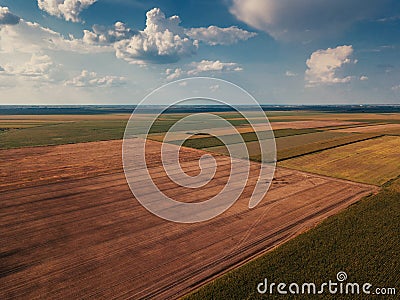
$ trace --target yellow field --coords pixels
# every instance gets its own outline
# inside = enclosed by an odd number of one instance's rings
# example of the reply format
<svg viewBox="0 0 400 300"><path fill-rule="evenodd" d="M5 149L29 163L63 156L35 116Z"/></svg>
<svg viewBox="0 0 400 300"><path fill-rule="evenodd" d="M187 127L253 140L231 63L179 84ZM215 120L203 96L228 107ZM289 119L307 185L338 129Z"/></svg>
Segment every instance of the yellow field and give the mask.
<svg viewBox="0 0 400 300"><path fill-rule="evenodd" d="M359 127L347 128L335 130L335 131L339 132L350 133L374 133L391 134L396 135L400 134L400 124L382 124L384 125L367 126Z"/></svg>
<svg viewBox="0 0 400 300"><path fill-rule="evenodd" d="M394 191L400 193L400 177L398 178L392 182L390 184L389 188Z"/></svg>
<svg viewBox="0 0 400 300"><path fill-rule="evenodd" d="M390 180L400 175L400 137L394 136L385 136L380 138L356 143L321 152L287 160L280 163L281 166L292 168L333 177L341 178L370 184L381 185Z"/></svg>

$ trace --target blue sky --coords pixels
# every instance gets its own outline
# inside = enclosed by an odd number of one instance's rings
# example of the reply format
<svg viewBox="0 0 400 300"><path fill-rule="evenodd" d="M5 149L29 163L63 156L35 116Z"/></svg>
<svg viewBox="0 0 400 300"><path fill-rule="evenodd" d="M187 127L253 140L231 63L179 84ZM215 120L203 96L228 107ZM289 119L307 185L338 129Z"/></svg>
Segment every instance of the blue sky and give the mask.
<svg viewBox="0 0 400 300"><path fill-rule="evenodd" d="M90 0L0 0L0 104L135 104L154 89L173 80L196 76L209 76L228 80L248 90L261 104L400 104L400 1L392 0L296 0L188 0L184 1Z"/></svg>

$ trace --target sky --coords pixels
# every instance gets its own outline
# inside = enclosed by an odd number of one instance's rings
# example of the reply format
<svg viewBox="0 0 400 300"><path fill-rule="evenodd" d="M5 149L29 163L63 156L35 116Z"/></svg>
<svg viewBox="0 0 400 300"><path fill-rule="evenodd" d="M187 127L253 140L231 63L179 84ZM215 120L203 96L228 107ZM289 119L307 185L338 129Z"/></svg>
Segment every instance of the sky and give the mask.
<svg viewBox="0 0 400 300"><path fill-rule="evenodd" d="M161 1L115 0L0 0L0 105L40 105L137 104L153 90L172 81L192 77L212 77L227 80L248 91L262 104L323 104L400 104L400 0L165 0Z"/></svg>

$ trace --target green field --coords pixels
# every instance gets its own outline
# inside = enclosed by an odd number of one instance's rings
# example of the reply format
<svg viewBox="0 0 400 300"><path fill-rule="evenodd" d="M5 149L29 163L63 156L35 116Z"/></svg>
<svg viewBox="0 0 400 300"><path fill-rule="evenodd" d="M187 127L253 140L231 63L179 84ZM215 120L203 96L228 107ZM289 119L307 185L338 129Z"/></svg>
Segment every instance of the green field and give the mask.
<svg viewBox="0 0 400 300"><path fill-rule="evenodd" d="M108 120L103 120L84 121L82 120L57 123L50 122L37 126L24 128L18 125L18 129L14 128L0 133L0 148L3 149L36 146L54 145L75 143L97 141L103 140L122 139L126 123L126 120Z"/></svg>
<svg viewBox="0 0 400 300"><path fill-rule="evenodd" d="M263 255L215 280L184 298L185 300L226 299L282 299L287 297L280 295L268 295L261 297L256 290L257 284L266 278L271 282L297 283L312 282L320 284L329 280L336 282L336 274L341 271L347 272L349 282L370 283L375 287L395 287L398 295L400 264L400 253L397 248L400 243L400 193L398 180L391 185L387 185L379 194L365 198L341 213L329 218L312 230L299 236L274 250ZM324 294L324 299L363 299L366 297L355 297ZM304 299L304 295L295 296L289 295L294 299ZM398 299L398 296L385 296L389 299Z"/></svg>

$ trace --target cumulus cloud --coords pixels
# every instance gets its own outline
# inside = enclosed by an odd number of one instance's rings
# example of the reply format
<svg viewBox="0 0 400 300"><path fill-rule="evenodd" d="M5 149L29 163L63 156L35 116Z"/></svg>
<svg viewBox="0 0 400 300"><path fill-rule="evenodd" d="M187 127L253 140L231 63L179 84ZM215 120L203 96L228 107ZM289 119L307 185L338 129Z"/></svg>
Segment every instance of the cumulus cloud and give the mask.
<svg viewBox="0 0 400 300"><path fill-rule="evenodd" d="M165 73L166 73L167 77L167 80L171 80L169 81L175 80L182 76L183 74L183 72L181 68L176 68L175 70L171 69L167 69Z"/></svg>
<svg viewBox="0 0 400 300"><path fill-rule="evenodd" d="M286 71L285 75L288 77L293 77L297 76L297 74L293 72L288 70L289 71Z"/></svg>
<svg viewBox="0 0 400 300"><path fill-rule="evenodd" d="M378 15L385 5L389 0L371 0L366 2L365 0L328 0L326 1L314 0L231 0L230 11L235 17L251 26L264 31L276 38L281 39L292 39L308 37L325 34L327 32L337 32L349 26L354 22Z"/></svg>
<svg viewBox="0 0 400 300"><path fill-rule="evenodd" d="M87 70L83 70L79 75L63 83L67 86L82 87L108 87L124 85L127 81L125 77L119 76L100 76L95 72L90 72Z"/></svg>
<svg viewBox="0 0 400 300"><path fill-rule="evenodd" d="M257 34L233 26L226 28L220 28L216 26L203 27L199 28L185 28L180 25L181 21L178 15L168 17L158 8L154 8L146 13L146 27L142 30L135 30L131 29L122 22L117 22L113 27L109 28L97 25L93 26L92 31L84 30L83 42L93 45L113 46L117 57L133 64L139 64L144 65L150 63L166 64L176 62L183 58L196 54L199 47L199 41L211 46L220 45L229 45L246 40Z"/></svg>
<svg viewBox="0 0 400 300"><path fill-rule="evenodd" d="M120 22L116 22L112 28L108 28L99 25L95 25L92 27L93 31L84 30L83 42L90 44L97 44L106 45L114 43L121 40L129 39L138 33L138 32L127 27L124 23Z"/></svg>
<svg viewBox="0 0 400 300"><path fill-rule="evenodd" d="M217 91L220 87L219 85L213 85L208 88L213 92Z"/></svg>
<svg viewBox="0 0 400 300"><path fill-rule="evenodd" d="M187 35L193 39L198 40L205 43L213 46L218 45L229 45L237 43L239 41L244 41L257 35L256 33L250 32L239 28L235 26L233 26L226 28L222 28L215 26L210 26L208 27L192 28L185 31Z"/></svg>
<svg viewBox="0 0 400 300"><path fill-rule="evenodd" d="M184 29L179 25L181 21L178 16L174 16L167 18L163 12L158 7L147 12L146 28L130 38L116 42L114 46L118 58L123 59L131 63L140 64L144 64L148 62L157 63L169 63L176 62L182 57L189 56L197 52L198 46L198 41L190 39L184 32Z"/></svg>
<svg viewBox="0 0 400 300"><path fill-rule="evenodd" d="M66 38L59 33L44 27L37 23L29 22L24 20L20 20L19 24L12 26L8 25L0 27L0 51L8 53L20 52L27 53L34 53L46 50L56 50L83 53L89 53L113 51L112 46L92 45L84 42L80 39L76 39L72 36Z"/></svg>
<svg viewBox="0 0 400 300"><path fill-rule="evenodd" d="M94 4L98 0L38 0L38 7L49 14L61 18L63 18L68 21L77 22L81 21L79 15L83 10Z"/></svg>
<svg viewBox="0 0 400 300"><path fill-rule="evenodd" d="M15 25L19 23L20 19L19 17L15 15L10 12L8 7L4 7L0 6L0 25Z"/></svg>
<svg viewBox="0 0 400 300"><path fill-rule="evenodd" d="M308 68L305 73L305 78L308 86L313 86L321 84L329 84L344 83L349 82L352 78L351 76L343 77L338 77L336 73L343 65L351 62L350 56L352 55L353 51L352 45L348 46L339 46L335 48L329 48L325 50L318 50L311 54L311 56L306 62Z"/></svg>
<svg viewBox="0 0 400 300"><path fill-rule="evenodd" d="M166 80L175 80L183 76L193 76L197 75L201 73L210 72L238 72L244 70L237 63L229 62L213 61L207 60L203 60L199 62L193 62L187 65L184 69L180 68L172 69L167 69L165 73L167 75Z"/></svg>
<svg viewBox="0 0 400 300"><path fill-rule="evenodd" d="M196 75L200 73L214 71L224 72L229 71L240 71L244 70L236 63L230 62L222 62L218 60L216 61L203 60L199 62L195 62L191 63L192 69L187 72L190 75Z"/></svg>
<svg viewBox="0 0 400 300"><path fill-rule="evenodd" d="M48 81L55 81L60 73L60 65L54 63L51 58L47 55L36 53L31 55L30 60L22 64L18 64L12 63L6 64L3 69L6 75L11 75L28 78L35 80Z"/></svg>
<svg viewBox="0 0 400 300"><path fill-rule="evenodd" d="M396 91L400 91L400 84L395 86L394 86L391 88L392 90L398 92Z"/></svg>

